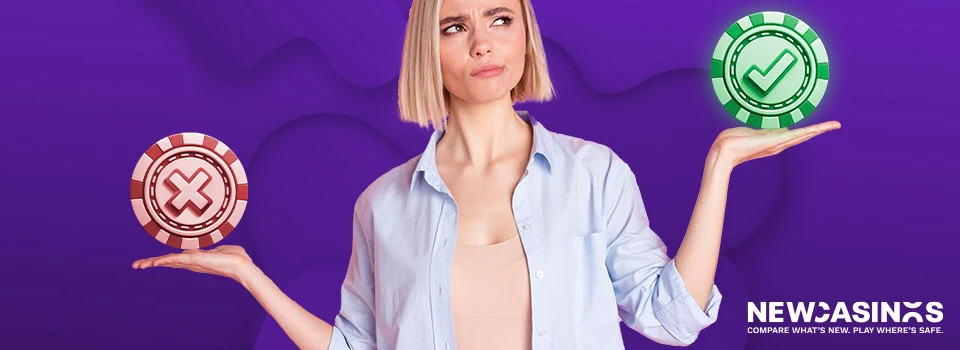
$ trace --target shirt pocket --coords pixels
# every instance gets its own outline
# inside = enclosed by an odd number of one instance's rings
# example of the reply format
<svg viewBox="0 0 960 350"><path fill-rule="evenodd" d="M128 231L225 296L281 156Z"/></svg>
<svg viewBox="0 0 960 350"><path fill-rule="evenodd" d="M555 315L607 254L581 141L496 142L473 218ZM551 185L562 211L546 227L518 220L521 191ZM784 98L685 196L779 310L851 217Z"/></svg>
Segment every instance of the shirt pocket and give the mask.
<svg viewBox="0 0 960 350"><path fill-rule="evenodd" d="M572 320L576 328L597 330L606 329L620 322L614 291L605 263L607 254L605 232L595 232L586 235L574 236L569 236L567 244L567 264L571 295L572 299L570 303Z"/></svg>

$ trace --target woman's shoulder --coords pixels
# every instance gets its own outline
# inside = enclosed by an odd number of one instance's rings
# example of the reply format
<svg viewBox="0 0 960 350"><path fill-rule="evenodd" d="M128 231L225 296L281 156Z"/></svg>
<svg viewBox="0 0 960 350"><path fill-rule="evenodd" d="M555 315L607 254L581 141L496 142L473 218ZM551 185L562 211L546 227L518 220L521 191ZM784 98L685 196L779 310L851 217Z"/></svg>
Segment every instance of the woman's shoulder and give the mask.
<svg viewBox="0 0 960 350"><path fill-rule="evenodd" d="M609 146L600 142L562 133L551 132L550 136L552 139L551 151L552 155L560 161L568 162L573 167L581 170L603 174L613 170L623 170L623 167L628 167L625 161Z"/></svg>
<svg viewBox="0 0 960 350"><path fill-rule="evenodd" d="M421 155L417 155L385 172L372 181L361 193L358 198L356 203L357 209L367 209L376 206L377 202L386 200L394 203L398 196L403 196L407 194L411 183L413 174Z"/></svg>
<svg viewBox="0 0 960 350"><path fill-rule="evenodd" d="M562 159L558 162L563 175L559 177L568 186L574 184L587 193L603 193L599 198L616 198L615 195L636 184L636 177L632 168L613 148L600 142L564 134L554 133L553 137L555 141L555 158ZM598 204L604 205L603 199Z"/></svg>

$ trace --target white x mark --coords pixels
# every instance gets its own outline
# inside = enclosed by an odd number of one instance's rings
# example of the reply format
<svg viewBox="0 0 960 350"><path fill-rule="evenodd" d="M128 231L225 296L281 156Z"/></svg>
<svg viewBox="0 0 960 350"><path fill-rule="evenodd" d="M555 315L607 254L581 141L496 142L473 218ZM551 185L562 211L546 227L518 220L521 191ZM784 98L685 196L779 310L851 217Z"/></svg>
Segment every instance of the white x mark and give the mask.
<svg viewBox="0 0 960 350"><path fill-rule="evenodd" d="M190 204L198 213L202 213L213 201L203 192L204 187L211 181L211 178L204 169L201 168L196 170L192 176L187 179L179 169L173 171L173 173L167 178L166 182L177 190L166 204L172 207L179 213L183 211Z"/></svg>

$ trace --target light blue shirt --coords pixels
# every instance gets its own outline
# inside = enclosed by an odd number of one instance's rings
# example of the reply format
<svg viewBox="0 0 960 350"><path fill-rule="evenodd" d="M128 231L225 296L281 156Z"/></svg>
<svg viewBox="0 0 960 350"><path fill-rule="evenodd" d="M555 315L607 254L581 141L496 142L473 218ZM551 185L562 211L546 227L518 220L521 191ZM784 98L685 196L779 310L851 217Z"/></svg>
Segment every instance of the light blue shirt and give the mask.
<svg viewBox="0 0 960 350"><path fill-rule="evenodd" d="M714 283L704 312L699 308L667 253L663 241L650 227L634 173L608 146L549 131L526 111L517 112L533 129L533 145L528 165L513 194L512 207L529 268L532 315L532 349L624 349L619 322L661 344L682 345L693 343L701 330L715 322L722 297ZM457 235L458 206L438 173L435 157L436 145L445 132L435 129L424 152L376 179L359 197L355 205L352 254L341 290L341 309L335 319L331 349L454 349L456 344L450 294L452 261Z"/></svg>

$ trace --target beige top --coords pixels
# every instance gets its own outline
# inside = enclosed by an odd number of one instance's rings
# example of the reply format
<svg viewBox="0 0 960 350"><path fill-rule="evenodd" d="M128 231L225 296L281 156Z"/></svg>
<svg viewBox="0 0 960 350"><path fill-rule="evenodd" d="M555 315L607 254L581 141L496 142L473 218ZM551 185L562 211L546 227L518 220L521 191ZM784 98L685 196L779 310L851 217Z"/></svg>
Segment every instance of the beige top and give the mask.
<svg viewBox="0 0 960 350"><path fill-rule="evenodd" d="M458 243L455 248L451 277L451 293L456 341L457 350L494 349L507 350L530 349L532 335L529 278L528 266L519 235L515 236L505 241L485 246L471 246Z"/></svg>

